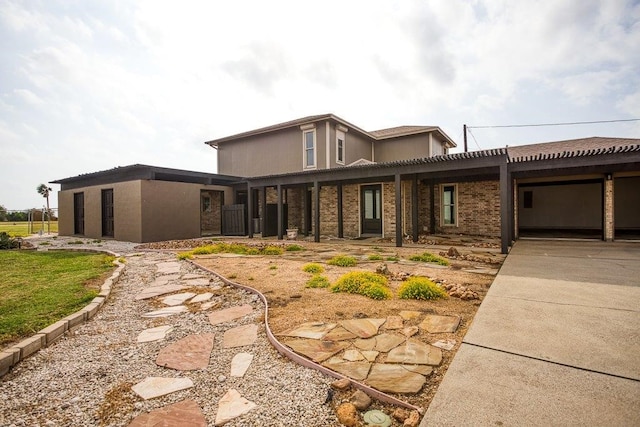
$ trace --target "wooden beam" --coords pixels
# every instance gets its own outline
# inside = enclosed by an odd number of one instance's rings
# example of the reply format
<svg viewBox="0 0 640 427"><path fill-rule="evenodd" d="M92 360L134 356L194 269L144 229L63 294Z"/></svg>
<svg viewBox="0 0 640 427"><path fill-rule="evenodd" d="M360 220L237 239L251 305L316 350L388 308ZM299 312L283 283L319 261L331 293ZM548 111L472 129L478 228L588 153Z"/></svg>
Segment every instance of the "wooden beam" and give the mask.
<svg viewBox="0 0 640 427"><path fill-rule="evenodd" d="M396 173L395 178L395 207L396 237L396 247L402 247L403 241L403 232L402 228L403 226L402 209L401 186L401 175Z"/></svg>

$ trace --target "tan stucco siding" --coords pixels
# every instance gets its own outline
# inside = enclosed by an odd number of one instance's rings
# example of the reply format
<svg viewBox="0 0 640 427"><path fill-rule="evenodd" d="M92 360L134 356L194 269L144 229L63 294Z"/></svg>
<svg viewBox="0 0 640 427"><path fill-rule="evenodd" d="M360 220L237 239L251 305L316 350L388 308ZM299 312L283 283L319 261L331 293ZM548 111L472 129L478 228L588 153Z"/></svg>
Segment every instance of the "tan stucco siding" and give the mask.
<svg viewBox="0 0 640 427"><path fill-rule="evenodd" d="M375 161L379 163L384 162L430 157L429 146L429 139L427 134L418 135L379 141L375 141Z"/></svg>

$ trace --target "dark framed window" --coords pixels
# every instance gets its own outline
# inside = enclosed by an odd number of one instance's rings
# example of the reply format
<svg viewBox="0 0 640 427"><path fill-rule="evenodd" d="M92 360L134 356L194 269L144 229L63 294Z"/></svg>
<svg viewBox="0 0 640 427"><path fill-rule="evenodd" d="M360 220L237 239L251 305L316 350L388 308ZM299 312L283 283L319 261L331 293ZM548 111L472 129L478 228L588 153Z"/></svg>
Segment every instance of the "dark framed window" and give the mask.
<svg viewBox="0 0 640 427"><path fill-rule="evenodd" d="M442 225L457 225L456 204L456 185L444 185L442 188Z"/></svg>

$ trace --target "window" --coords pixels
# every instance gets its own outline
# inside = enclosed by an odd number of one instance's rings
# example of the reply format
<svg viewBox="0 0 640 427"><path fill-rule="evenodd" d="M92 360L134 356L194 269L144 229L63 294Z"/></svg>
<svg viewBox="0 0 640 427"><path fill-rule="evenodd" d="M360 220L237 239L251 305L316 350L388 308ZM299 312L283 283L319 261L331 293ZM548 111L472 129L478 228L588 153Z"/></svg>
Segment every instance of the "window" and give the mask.
<svg viewBox="0 0 640 427"><path fill-rule="evenodd" d="M304 157L304 168L316 168L316 158L315 129L303 131Z"/></svg>
<svg viewBox="0 0 640 427"><path fill-rule="evenodd" d="M345 132L337 130L336 133L336 163L344 165L345 163Z"/></svg>
<svg viewBox="0 0 640 427"><path fill-rule="evenodd" d="M202 212L211 212L211 197L207 195L203 195L201 201L202 199Z"/></svg>
<svg viewBox="0 0 640 427"><path fill-rule="evenodd" d="M456 185L444 185L442 188L442 225L457 225L456 199Z"/></svg>
<svg viewBox="0 0 640 427"><path fill-rule="evenodd" d="M523 207L527 209L529 209L533 208L533 192L531 191L524 191L524 200Z"/></svg>

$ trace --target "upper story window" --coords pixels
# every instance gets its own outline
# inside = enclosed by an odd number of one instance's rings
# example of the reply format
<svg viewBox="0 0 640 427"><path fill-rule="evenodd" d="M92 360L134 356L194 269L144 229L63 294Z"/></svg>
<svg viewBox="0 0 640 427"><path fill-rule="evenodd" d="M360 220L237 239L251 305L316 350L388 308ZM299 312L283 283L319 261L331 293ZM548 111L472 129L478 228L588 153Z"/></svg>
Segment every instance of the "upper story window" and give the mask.
<svg viewBox="0 0 640 427"><path fill-rule="evenodd" d="M443 185L442 190L442 225L450 225L454 226L457 225L457 215L456 206L457 202L456 197L456 185Z"/></svg>
<svg viewBox="0 0 640 427"><path fill-rule="evenodd" d="M336 129L336 163L344 165L345 163L345 132Z"/></svg>
<svg viewBox="0 0 640 427"><path fill-rule="evenodd" d="M305 169L316 168L317 166L316 134L315 128L310 129L303 129L303 165Z"/></svg>

